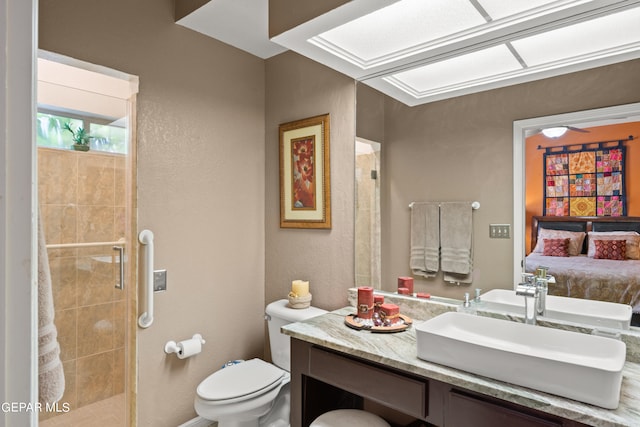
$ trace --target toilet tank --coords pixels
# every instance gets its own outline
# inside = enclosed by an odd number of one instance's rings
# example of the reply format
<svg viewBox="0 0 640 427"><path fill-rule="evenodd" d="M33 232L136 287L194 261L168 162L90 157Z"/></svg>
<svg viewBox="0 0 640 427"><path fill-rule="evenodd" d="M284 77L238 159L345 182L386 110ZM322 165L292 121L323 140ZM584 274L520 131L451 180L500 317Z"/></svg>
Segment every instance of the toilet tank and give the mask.
<svg viewBox="0 0 640 427"><path fill-rule="evenodd" d="M290 371L290 336L280 333L280 328L285 325L305 320L328 312L316 307L310 307L303 309L295 309L288 307L288 299L281 299L268 304L265 310L268 323L268 331L272 360L274 364L287 371Z"/></svg>

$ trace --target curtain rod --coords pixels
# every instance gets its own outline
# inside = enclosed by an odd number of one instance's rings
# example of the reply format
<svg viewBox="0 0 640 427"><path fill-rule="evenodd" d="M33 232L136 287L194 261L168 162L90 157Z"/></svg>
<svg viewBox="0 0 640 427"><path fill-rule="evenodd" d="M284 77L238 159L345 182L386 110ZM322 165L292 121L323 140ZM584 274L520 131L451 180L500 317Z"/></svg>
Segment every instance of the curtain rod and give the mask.
<svg viewBox="0 0 640 427"><path fill-rule="evenodd" d="M635 140L636 136L630 135L625 139L618 139L605 141L601 141L581 143L576 143L561 145L542 147L544 146L538 145L537 148L539 150L547 150L555 148L565 148L573 146L582 146L582 147L595 144L600 144L611 143L616 142L621 143Z"/></svg>

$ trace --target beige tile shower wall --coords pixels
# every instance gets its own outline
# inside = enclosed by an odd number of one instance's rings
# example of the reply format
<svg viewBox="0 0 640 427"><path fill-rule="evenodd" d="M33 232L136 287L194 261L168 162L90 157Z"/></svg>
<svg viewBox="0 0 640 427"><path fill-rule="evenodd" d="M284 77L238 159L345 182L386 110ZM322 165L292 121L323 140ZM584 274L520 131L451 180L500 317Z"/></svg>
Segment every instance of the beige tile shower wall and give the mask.
<svg viewBox="0 0 640 427"><path fill-rule="evenodd" d="M376 180L371 177L371 170L377 170L376 153L359 154L355 157L356 177L357 185L355 203L356 203L355 232L358 237L354 248L355 252L355 286L372 286L379 289L380 279L375 272L380 257L374 256L375 252L374 243L379 240L379 217L377 213L376 201L379 196L376 190Z"/></svg>
<svg viewBox="0 0 640 427"><path fill-rule="evenodd" d="M62 402L68 403L72 410L123 392L124 386L125 301L123 292L115 289L117 263L112 262L114 253L111 245L97 248L78 248L52 249L48 250L51 272L56 326L60 345L66 385ZM47 244L103 242L115 241L124 236L124 156L104 153L38 148L38 184L41 213ZM42 419L56 415L56 412L43 413Z"/></svg>

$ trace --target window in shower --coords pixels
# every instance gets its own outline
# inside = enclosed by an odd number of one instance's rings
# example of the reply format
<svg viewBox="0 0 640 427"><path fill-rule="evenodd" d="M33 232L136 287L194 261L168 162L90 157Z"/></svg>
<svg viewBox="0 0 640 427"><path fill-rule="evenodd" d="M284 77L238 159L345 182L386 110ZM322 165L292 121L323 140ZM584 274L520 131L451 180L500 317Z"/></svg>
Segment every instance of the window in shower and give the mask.
<svg viewBox="0 0 640 427"><path fill-rule="evenodd" d="M89 116L60 111L50 108L40 108L37 113L37 146L64 149L70 149L73 143L71 133L63 128L67 122L72 129L84 128L91 137L90 142L90 150L105 152L127 154L127 129L124 123L117 118L94 116Z"/></svg>

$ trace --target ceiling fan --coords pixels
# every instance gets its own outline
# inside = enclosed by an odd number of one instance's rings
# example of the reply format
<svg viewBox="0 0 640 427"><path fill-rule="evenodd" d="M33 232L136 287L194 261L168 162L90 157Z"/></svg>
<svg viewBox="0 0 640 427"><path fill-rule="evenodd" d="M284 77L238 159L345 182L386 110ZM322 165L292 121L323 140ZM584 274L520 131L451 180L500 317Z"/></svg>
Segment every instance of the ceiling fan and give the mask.
<svg viewBox="0 0 640 427"><path fill-rule="evenodd" d="M589 133L590 131L588 130L566 125L559 126L555 126L553 127L540 129L538 132L549 138L557 138L565 134L569 130L584 133Z"/></svg>

